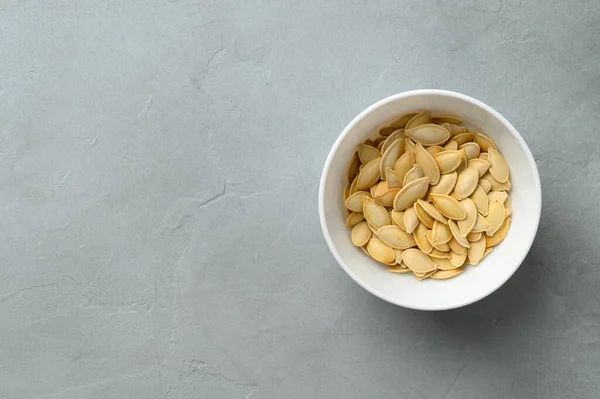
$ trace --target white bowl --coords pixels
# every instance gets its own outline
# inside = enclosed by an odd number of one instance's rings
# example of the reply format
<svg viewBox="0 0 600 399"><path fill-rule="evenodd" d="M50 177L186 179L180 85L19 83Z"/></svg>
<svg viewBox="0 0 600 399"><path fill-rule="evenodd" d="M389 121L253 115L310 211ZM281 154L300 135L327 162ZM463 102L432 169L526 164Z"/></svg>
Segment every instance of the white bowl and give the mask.
<svg viewBox="0 0 600 399"><path fill-rule="evenodd" d="M351 278L372 294L391 303L408 308L423 310L443 310L461 307L482 299L496 290L513 275L524 259L532 244L538 227L541 210L541 186L538 172L533 156L520 134L501 114L482 102L462 94L440 90L416 90L397 94L381 100L360 113L342 132L331 149L325 164L320 183L319 210L322 229L328 245L336 260ZM437 280L429 279L419 282L412 275L388 273L384 266L368 257L351 242L350 230L344 225L347 214L344 204L344 191L348 164L357 144L377 134L377 129L397 116L422 109L447 112L462 118L467 126L472 126L493 139L508 162L511 174L512 221L508 234L502 243L476 267L467 266L463 274L448 280Z"/></svg>

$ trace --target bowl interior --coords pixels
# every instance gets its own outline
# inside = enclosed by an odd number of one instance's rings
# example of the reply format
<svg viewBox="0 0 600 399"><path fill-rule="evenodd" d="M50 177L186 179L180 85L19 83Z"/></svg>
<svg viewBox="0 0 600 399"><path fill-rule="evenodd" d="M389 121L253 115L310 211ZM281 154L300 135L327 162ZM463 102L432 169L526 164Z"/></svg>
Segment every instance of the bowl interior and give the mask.
<svg viewBox="0 0 600 399"><path fill-rule="evenodd" d="M364 111L346 128L332 149L322 177L320 197L320 207L322 227L331 250L339 263L356 282L375 295L392 303L410 308L426 310L438 310L459 307L481 299L497 289L516 271L529 250L537 230L541 208L541 192L538 173L533 157L523 140L513 127L498 113L484 104L469 97L456 93L434 90L423 90L396 95L383 100ZM375 136L379 127L399 115L423 109L448 112L462 118L468 126L474 127L494 140L507 161L511 174L512 223L507 236L477 267L466 266L464 274L448 280L435 280L429 279L419 282L412 275L388 273L384 266L373 260L352 244L349 230L345 225L346 213L343 194L346 183L346 168L357 144L369 136Z"/></svg>

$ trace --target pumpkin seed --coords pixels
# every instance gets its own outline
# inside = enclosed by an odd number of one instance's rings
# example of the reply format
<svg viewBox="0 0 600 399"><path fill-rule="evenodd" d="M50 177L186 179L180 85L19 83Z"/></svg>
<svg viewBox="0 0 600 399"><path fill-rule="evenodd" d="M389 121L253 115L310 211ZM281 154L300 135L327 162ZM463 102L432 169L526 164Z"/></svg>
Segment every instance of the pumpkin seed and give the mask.
<svg viewBox="0 0 600 399"><path fill-rule="evenodd" d="M375 200L371 198L364 198L363 203L363 213L365 218L368 223L376 229L383 227L383 226L391 224L391 221L388 213L385 207L375 202Z"/></svg>
<svg viewBox="0 0 600 399"><path fill-rule="evenodd" d="M390 247L386 245L379 239L375 238L371 238L367 244L367 250L370 256L374 259L382 263L387 263L395 262L395 254L394 250Z"/></svg>
<svg viewBox="0 0 600 399"><path fill-rule="evenodd" d="M448 252L442 251L434 247L434 249L427 255L430 256L431 258L440 259L450 259L450 252Z"/></svg>
<svg viewBox="0 0 600 399"><path fill-rule="evenodd" d="M428 253L432 256L441 257L449 257L449 253L450 249L448 243L437 243L433 241L432 233L430 230L426 235L426 237L430 242L433 248L432 252Z"/></svg>
<svg viewBox="0 0 600 399"><path fill-rule="evenodd" d="M408 171L403 180L403 186L405 186L412 181L423 177L424 175L421 166L418 164L416 164Z"/></svg>
<svg viewBox="0 0 600 399"><path fill-rule="evenodd" d="M457 268L457 267L453 265L451 261L451 257L447 258L435 258L435 262L438 270L453 270ZM465 258L466 256L466 249L465 251Z"/></svg>
<svg viewBox="0 0 600 399"><path fill-rule="evenodd" d="M360 171L358 175L357 186L358 190L364 190L369 188L374 185L378 181L380 177L379 166L382 158L380 157L373 160L364 166Z"/></svg>
<svg viewBox="0 0 600 399"><path fill-rule="evenodd" d="M507 216L511 215L512 211L511 212L512 204L511 199L509 195L504 202L505 211L506 215Z"/></svg>
<svg viewBox="0 0 600 399"><path fill-rule="evenodd" d="M381 157L381 153L375 147L362 143L358 145L358 155L360 160L362 164L366 164L375 159Z"/></svg>
<svg viewBox="0 0 600 399"><path fill-rule="evenodd" d="M430 181L430 184L434 185L438 184L440 177L440 170L437 163L434 159L432 155L428 153L420 143L418 143L415 148L415 159L416 163L420 165L422 169L424 176L428 177Z"/></svg>
<svg viewBox="0 0 600 399"><path fill-rule="evenodd" d="M458 145L460 148L460 145L473 141L474 137L474 134L470 132L463 132L465 133L460 133L455 135L452 140L454 140Z"/></svg>
<svg viewBox="0 0 600 399"><path fill-rule="evenodd" d="M403 250L412 247L416 245L414 238L409 234L404 231L397 226L392 225L381 227L377 232L378 237L382 242L390 247L395 249L399 249Z"/></svg>
<svg viewBox="0 0 600 399"><path fill-rule="evenodd" d="M348 216L346 220L346 225L349 229L353 227L360 222L364 220L364 216L362 212L351 212Z"/></svg>
<svg viewBox="0 0 600 399"><path fill-rule="evenodd" d="M490 182L486 180L480 179L478 183L478 185L482 187L486 193L486 194L490 192L491 188L491 186Z"/></svg>
<svg viewBox="0 0 600 399"><path fill-rule="evenodd" d="M476 207L478 212L482 214L483 216L487 216L488 212L488 197L485 191L482 187L478 185L473 193L470 197Z"/></svg>
<svg viewBox="0 0 600 399"><path fill-rule="evenodd" d="M458 269L450 270L439 270L429 277L433 279L440 279L438 280L444 279L448 279L456 276L461 274L465 271L464 270L460 268L456 268Z"/></svg>
<svg viewBox="0 0 600 399"><path fill-rule="evenodd" d="M456 141L452 140L443 146L443 150L446 151L454 151L458 150L458 145Z"/></svg>
<svg viewBox="0 0 600 399"><path fill-rule="evenodd" d="M492 166L489 169L490 174L500 183L506 183L509 178L509 170L508 165L506 161L502 155L494 148L490 148L488 152L488 159Z"/></svg>
<svg viewBox="0 0 600 399"><path fill-rule="evenodd" d="M410 119L416 115L416 113L410 113L404 115L397 119L391 122L389 125L398 128L404 128Z"/></svg>
<svg viewBox="0 0 600 399"><path fill-rule="evenodd" d="M453 251L451 252L450 253L450 262L453 266L458 267L462 266L465 262L467 257L467 251L464 251L460 254Z"/></svg>
<svg viewBox="0 0 600 399"><path fill-rule="evenodd" d="M384 150L379 167L381 178L385 178L385 171L388 167L392 169L394 165L404 151L404 140L398 139L392 143Z"/></svg>
<svg viewBox="0 0 600 399"><path fill-rule="evenodd" d="M470 264L476 266L482 259L486 249L486 242L485 237L482 236L478 241L471 242L471 245L467 252L468 259Z"/></svg>
<svg viewBox="0 0 600 399"><path fill-rule="evenodd" d="M485 220L489 223L489 227L486 233L489 236L493 236L500 228L505 218L505 210L503 205L500 201L494 200L489 205L489 213Z"/></svg>
<svg viewBox="0 0 600 399"><path fill-rule="evenodd" d="M485 217L478 213L477 216L475 224L471 231L471 232L475 233L479 233L487 231L490 227L490 226L488 222Z"/></svg>
<svg viewBox="0 0 600 399"><path fill-rule="evenodd" d="M468 167L476 167L479 173L479 177L483 176L488 170L492 164L488 161L484 160L478 158L468 159Z"/></svg>
<svg viewBox="0 0 600 399"><path fill-rule="evenodd" d="M414 154L411 152L405 152L396 162L393 168L397 175L401 177L401 181L411 168L414 166L415 162Z"/></svg>
<svg viewBox="0 0 600 399"><path fill-rule="evenodd" d="M371 187L371 195L373 198L382 194L390 189L388 183L385 181L380 181L379 183Z"/></svg>
<svg viewBox="0 0 600 399"><path fill-rule="evenodd" d="M368 226L366 221L362 221L355 225L352 229L351 237L352 241L355 246L361 247L367 244L367 242L371 239L372 233Z"/></svg>
<svg viewBox="0 0 600 399"><path fill-rule="evenodd" d="M426 151L430 153L432 156L440 152L444 151L444 149L442 147L438 146L433 146L426 148Z"/></svg>
<svg viewBox="0 0 600 399"><path fill-rule="evenodd" d="M417 201L413 206L413 208L417 216L421 223L423 223L430 230L433 226L434 219L422 209L422 208Z"/></svg>
<svg viewBox="0 0 600 399"><path fill-rule="evenodd" d="M449 246L453 252L460 254L464 253L466 250L466 248L459 244L453 236L449 242L448 241Z"/></svg>
<svg viewBox="0 0 600 399"><path fill-rule="evenodd" d="M466 210L464 208L456 199L451 197L447 195L439 194L432 194L431 198L434 204L437 208L442 214L444 216L450 219L457 220L464 220L467 216Z"/></svg>
<svg viewBox="0 0 600 399"><path fill-rule="evenodd" d="M351 194L345 202L346 208L351 211L358 212L362 212L363 208L363 198L371 198L371 196L368 192L364 191L358 191L357 193Z"/></svg>
<svg viewBox="0 0 600 399"><path fill-rule="evenodd" d="M398 193L395 198L393 204L394 210L399 211L404 210L408 208L414 204L417 200L423 197L426 193L429 185L430 180L428 177L424 177L413 181L404 186Z"/></svg>
<svg viewBox="0 0 600 399"><path fill-rule="evenodd" d="M391 144L393 144L396 140L400 139L404 141L405 136L404 135L404 129L399 129L391 133L386 139L385 137L382 145L381 143L381 148L379 148L380 152L383 154Z"/></svg>
<svg viewBox="0 0 600 399"><path fill-rule="evenodd" d="M428 199L430 199L431 194L443 194L448 195L453 191L458 175L455 171L450 173L441 175L440 180L437 185L430 186L428 192Z"/></svg>
<svg viewBox="0 0 600 399"><path fill-rule="evenodd" d="M450 132L444 128L436 124L426 123L413 128L405 130L405 135L409 137L418 143L428 146L433 146L442 144L446 142L450 137Z"/></svg>
<svg viewBox="0 0 600 399"><path fill-rule="evenodd" d="M376 147L375 141L369 138L368 138L364 140L363 143L364 144L377 148Z"/></svg>
<svg viewBox="0 0 600 399"><path fill-rule="evenodd" d="M462 157L466 157L464 151L460 151L444 151L434 155L433 157L439 169L441 174L446 174L454 171L460 166Z"/></svg>
<svg viewBox="0 0 600 399"><path fill-rule="evenodd" d="M469 242L466 238L461 235L460 230L456 221L452 220L449 220L448 225L453 236L453 237L459 245L463 247L467 248L471 247Z"/></svg>
<svg viewBox="0 0 600 399"><path fill-rule="evenodd" d="M386 181L389 188L401 188L402 186L402 182L403 178L394 170L388 167L386 170Z"/></svg>
<svg viewBox="0 0 600 399"><path fill-rule="evenodd" d="M480 239L483 233L481 232L473 233L475 232L471 232L465 237L471 242L476 241Z"/></svg>
<svg viewBox="0 0 600 399"><path fill-rule="evenodd" d="M492 247L498 244L505 239L509 229L511 221L511 217L506 217L502 225L493 236L485 236L486 242L486 247Z"/></svg>
<svg viewBox="0 0 600 399"><path fill-rule="evenodd" d="M433 242L442 244L444 243L448 243L452 237L452 235L447 224L447 222L443 223L436 220L433 225L432 234Z"/></svg>
<svg viewBox="0 0 600 399"><path fill-rule="evenodd" d="M457 125L462 123L463 121L459 118L453 115L445 113L432 113L431 116L432 120L436 121L440 123L444 123L453 124Z"/></svg>
<svg viewBox="0 0 600 399"><path fill-rule="evenodd" d="M418 200L417 202L421 207L429 216L438 221L444 224L448 223L447 222L447 219L431 204L427 202L422 200Z"/></svg>
<svg viewBox="0 0 600 399"><path fill-rule="evenodd" d="M489 192L487 196L490 203L493 201L498 201L504 204L508 197L508 194L504 191L495 191L493 190Z"/></svg>
<svg viewBox="0 0 600 399"><path fill-rule="evenodd" d="M399 227L405 231L406 231L406 227L404 221L404 217L405 211L396 211L392 210L391 212L390 210L390 217L392 222ZM409 232L410 235L413 232Z"/></svg>
<svg viewBox="0 0 600 399"><path fill-rule="evenodd" d="M351 196L353 194L359 191L357 187L358 175L357 175L353 181L350 187L349 195Z"/></svg>
<svg viewBox="0 0 600 399"><path fill-rule="evenodd" d="M348 182L351 183L355 178L357 176L358 170L361 164L360 160L358 156L358 153L355 151L352 156L348 167L347 176Z"/></svg>
<svg viewBox="0 0 600 399"><path fill-rule="evenodd" d="M385 126L379 129L378 133L382 136L388 136L392 134L394 132L399 129L400 128L398 128L394 126L388 125L389 126Z"/></svg>
<svg viewBox="0 0 600 399"><path fill-rule="evenodd" d="M468 160L474 159L478 157L480 153L480 148L478 144L473 142L468 142L459 146L459 149L463 149L466 153L467 159Z"/></svg>
<svg viewBox="0 0 600 399"><path fill-rule="evenodd" d="M450 124L445 124L443 125L447 128L451 130L452 136L454 136L464 132L467 132L467 128L463 126L461 126L454 124L448 123Z"/></svg>
<svg viewBox="0 0 600 399"><path fill-rule="evenodd" d="M376 194L373 198L376 202L385 207L392 207L393 205L394 199L397 194L400 190L400 188L392 188L394 189L389 189L387 190L383 193L379 195Z"/></svg>
<svg viewBox="0 0 600 399"><path fill-rule="evenodd" d="M399 266L395 265L397 266L388 266L387 269L388 272L401 274L405 273L409 273L412 271L408 268L406 268Z"/></svg>
<svg viewBox="0 0 600 399"><path fill-rule="evenodd" d="M414 128L421 125L429 123L431 114L429 110L425 110L415 115L406 123L405 128L407 130Z"/></svg>
<svg viewBox="0 0 600 399"><path fill-rule="evenodd" d="M410 152L414 153L415 151L415 146L416 144L410 138L406 138L405 141L405 152Z"/></svg>
<svg viewBox="0 0 600 399"><path fill-rule="evenodd" d="M414 272L421 273L426 273L432 271L436 269L436 265L427 255L420 251L416 249L408 249L402 253L402 262L410 269Z"/></svg>
<svg viewBox="0 0 600 399"><path fill-rule="evenodd" d="M477 168L471 167L467 167L463 172L458 175L457 181L454 190L457 199L461 200L470 196L475 190L477 186L479 178L479 174Z"/></svg>
<svg viewBox="0 0 600 399"><path fill-rule="evenodd" d="M418 275L415 273L413 271L413 274L415 274L416 278L417 281L421 281L431 277L437 270L436 268L435 270L431 271L430 272Z"/></svg>
<svg viewBox="0 0 600 399"><path fill-rule="evenodd" d="M481 133L476 132L473 141L479 145L481 149L481 151L490 153L489 152L489 148L494 148L492 149L498 150L497 146L491 138Z"/></svg>
<svg viewBox="0 0 600 399"><path fill-rule="evenodd" d="M414 207L408 207L405 212L404 210L403 220L405 228L405 231L410 234L412 234L418 225L419 223L419 219ZM392 212L396 212L398 211L394 211Z"/></svg>
<svg viewBox="0 0 600 399"><path fill-rule="evenodd" d="M401 262L402 262L402 256L403 250L398 249L394 249L395 256L395 260L398 265L400 265L400 267L407 269Z"/></svg>
<svg viewBox="0 0 600 399"><path fill-rule="evenodd" d="M434 249L427 237L427 233L428 231L425 225L421 223L419 223L413 233L413 236L417 245L421 251L425 253L429 253Z"/></svg>
<svg viewBox="0 0 600 399"><path fill-rule="evenodd" d="M368 225L368 221L367 223L369 228L372 231L373 237L378 238L377 235L377 229L369 224Z"/></svg>

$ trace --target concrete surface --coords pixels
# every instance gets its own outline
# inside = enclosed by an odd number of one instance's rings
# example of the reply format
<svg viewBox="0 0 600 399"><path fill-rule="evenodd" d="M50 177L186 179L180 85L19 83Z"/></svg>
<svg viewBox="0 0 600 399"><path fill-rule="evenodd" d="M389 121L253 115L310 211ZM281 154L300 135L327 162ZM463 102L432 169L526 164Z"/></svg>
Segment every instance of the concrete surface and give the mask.
<svg viewBox="0 0 600 399"><path fill-rule="evenodd" d="M253 398L596 398L600 396L600 279L599 260L600 84L600 3L593 1L386 1L131 1L5 0L0 6L0 261L0 398ZM498 109L521 131L538 161L544 192L543 216L537 240L523 267L502 289L476 305L450 312L420 313L385 304L354 284L335 263L322 237L317 214L317 185L327 152L342 128L364 107L389 94L416 88L444 88L471 94Z"/></svg>

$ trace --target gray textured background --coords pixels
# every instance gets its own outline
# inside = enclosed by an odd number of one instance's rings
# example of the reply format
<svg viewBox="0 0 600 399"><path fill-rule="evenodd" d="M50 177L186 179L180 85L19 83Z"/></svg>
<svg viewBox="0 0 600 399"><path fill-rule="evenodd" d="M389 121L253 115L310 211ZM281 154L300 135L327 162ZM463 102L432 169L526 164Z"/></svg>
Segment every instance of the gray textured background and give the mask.
<svg viewBox="0 0 600 399"><path fill-rule="evenodd" d="M600 79L600 4L596 1L473 0L467 1L190 1L4 0L0 6L0 398L386 398L596 398L600 396L600 272L598 268ZM421 313L392 306L368 294L347 277L331 256L322 237L317 214L317 185L327 152L341 130L361 109L388 95L413 88L443 88L463 92L489 103L512 121L530 145L540 168L544 197L541 226L532 251L518 273L494 295L465 309L438 313Z"/></svg>

